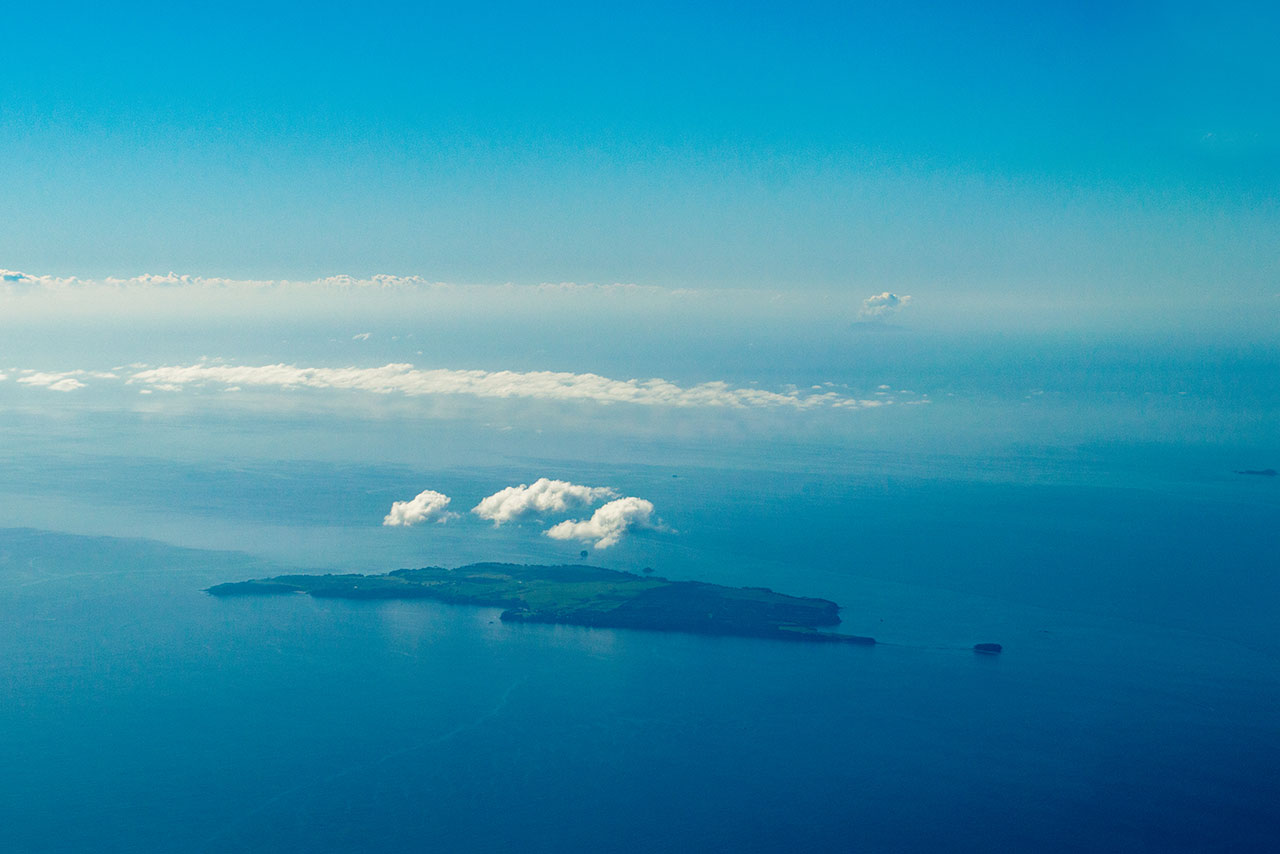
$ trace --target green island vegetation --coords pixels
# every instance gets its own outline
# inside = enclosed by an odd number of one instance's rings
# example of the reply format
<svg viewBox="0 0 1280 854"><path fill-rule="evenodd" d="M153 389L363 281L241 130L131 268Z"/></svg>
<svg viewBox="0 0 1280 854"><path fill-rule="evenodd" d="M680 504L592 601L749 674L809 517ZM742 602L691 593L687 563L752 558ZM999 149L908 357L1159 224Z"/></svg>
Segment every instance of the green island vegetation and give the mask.
<svg viewBox="0 0 1280 854"><path fill-rule="evenodd" d="M421 598L456 604L504 608L500 617L505 622L552 623L594 627L639 629L753 637L799 641L872 645L875 639L818 630L840 623L839 606L829 600L784 595L765 588L735 588L701 582L677 581L583 565L550 566L481 563L450 569L435 567L397 570L386 574L292 575L216 585L206 592L219 597L305 593L317 597L369 600Z"/></svg>

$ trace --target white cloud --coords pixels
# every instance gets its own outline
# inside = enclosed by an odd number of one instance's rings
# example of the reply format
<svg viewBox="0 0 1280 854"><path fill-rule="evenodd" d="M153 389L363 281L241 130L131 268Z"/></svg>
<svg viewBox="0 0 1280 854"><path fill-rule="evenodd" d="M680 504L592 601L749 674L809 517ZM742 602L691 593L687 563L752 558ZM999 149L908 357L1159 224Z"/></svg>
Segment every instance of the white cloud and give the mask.
<svg viewBox="0 0 1280 854"><path fill-rule="evenodd" d="M367 332L359 333L352 336L352 341L368 341L373 333Z"/></svg>
<svg viewBox="0 0 1280 854"><path fill-rule="evenodd" d="M912 297L908 295L899 295L889 292L883 293L869 297L863 301L863 306L858 316L862 318L883 318L898 312L911 302Z"/></svg>
<svg viewBox="0 0 1280 854"><path fill-rule="evenodd" d="M409 364L389 364L375 368L313 368L291 365L239 366L204 362L185 366L164 366L135 372L127 381L165 390L204 384L264 387L356 390L383 394L398 393L411 396L456 394L487 398L522 398L681 407L717 407L856 408L872 404L833 392L803 393L793 389L783 392L733 387L721 380L683 387L662 378L617 380L595 374L542 371L528 372L438 369L420 370Z"/></svg>
<svg viewBox="0 0 1280 854"><path fill-rule="evenodd" d="M28 371L18 378L17 382L35 387L42 387L53 391L66 392L73 391L85 387L85 383L75 378L85 373L80 371L62 372L34 372Z"/></svg>
<svg viewBox="0 0 1280 854"><path fill-rule="evenodd" d="M570 520L559 523L545 532L551 538L562 540L576 539L585 542L594 541L594 549L605 549L618 543L624 533L632 527L654 527L653 517L654 506L650 501L634 497L624 497L609 502L597 509L590 519L582 521Z"/></svg>
<svg viewBox="0 0 1280 854"><path fill-rule="evenodd" d="M525 292L544 294L671 294L679 296L696 296L697 291L624 283L577 283L569 282L520 285L511 283L476 285L435 281L416 275L375 274L367 277L336 275L310 280L280 279L236 279L176 273L150 274L122 277L87 278L28 273L0 268L0 282L52 289L76 289L195 288L251 290L299 290L313 293L320 289L340 291L367 290L478 292L482 291Z"/></svg>
<svg viewBox="0 0 1280 854"><path fill-rule="evenodd" d="M480 517L494 522L496 526L523 516L551 512L564 512L571 506L587 506L605 498L616 496L616 491L607 487L593 487L580 485L561 480L553 480L543 477L530 485L522 484L503 489L483 499L471 512Z"/></svg>
<svg viewBox="0 0 1280 854"><path fill-rule="evenodd" d="M446 511L451 499L442 493L427 489L421 492L411 500L393 502L390 512L384 517L383 526L411 526L427 521L443 523L457 515Z"/></svg>

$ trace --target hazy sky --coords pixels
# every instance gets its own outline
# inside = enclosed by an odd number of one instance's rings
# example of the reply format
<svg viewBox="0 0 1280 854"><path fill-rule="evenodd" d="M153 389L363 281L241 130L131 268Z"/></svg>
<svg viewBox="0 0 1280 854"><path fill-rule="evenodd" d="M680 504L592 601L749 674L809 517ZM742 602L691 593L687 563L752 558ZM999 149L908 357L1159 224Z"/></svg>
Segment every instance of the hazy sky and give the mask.
<svg viewBox="0 0 1280 854"><path fill-rule="evenodd" d="M915 293L920 303L960 295L1261 303L1275 310L1280 162L1280 64L1273 59L1277 14L1268 4L1091 3L993 4L633 4L220 4L25 4L6 12L6 61L0 80L0 267L42 275L104 277L168 272L261 279L392 273L462 283L625 282L671 287L734 287Z"/></svg>

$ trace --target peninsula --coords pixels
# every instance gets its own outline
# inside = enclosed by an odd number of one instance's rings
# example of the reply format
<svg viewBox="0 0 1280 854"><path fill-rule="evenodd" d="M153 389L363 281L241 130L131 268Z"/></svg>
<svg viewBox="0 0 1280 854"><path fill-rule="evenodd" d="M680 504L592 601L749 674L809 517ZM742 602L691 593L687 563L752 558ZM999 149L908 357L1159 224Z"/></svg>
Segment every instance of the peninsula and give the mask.
<svg viewBox="0 0 1280 854"><path fill-rule="evenodd" d="M371 600L390 599L430 599L446 603L503 608L501 619L506 622L551 623L593 627L639 629L830 643L875 644L875 639L818 630L840 623L839 606L829 600L784 595L765 588L735 588L702 582L676 581L583 565L550 566L480 563L449 569L438 567L398 570L385 574L291 575L216 585L206 592L219 597L305 593L315 597Z"/></svg>

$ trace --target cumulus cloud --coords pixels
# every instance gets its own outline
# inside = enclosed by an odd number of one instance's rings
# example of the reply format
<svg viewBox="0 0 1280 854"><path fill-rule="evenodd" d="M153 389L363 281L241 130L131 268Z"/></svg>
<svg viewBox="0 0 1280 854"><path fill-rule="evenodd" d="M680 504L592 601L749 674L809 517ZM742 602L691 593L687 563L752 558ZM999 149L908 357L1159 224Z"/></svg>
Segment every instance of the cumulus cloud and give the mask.
<svg viewBox="0 0 1280 854"><path fill-rule="evenodd" d="M735 388L721 380L682 387L663 378L618 380L590 373L540 371L528 372L436 369L422 371L409 364L395 363L373 368L314 368L283 364L253 366L201 363L193 365L164 366L137 371L127 381L162 390L174 390L189 385L217 384L223 386L357 390L385 394L398 393L411 396L434 395L466 395L485 398L523 398L682 407L718 407L855 408L877 404L848 397L835 392L805 393L793 389L781 393L754 388Z"/></svg>
<svg viewBox="0 0 1280 854"><path fill-rule="evenodd" d="M456 518L456 514L448 512L447 508L451 501L450 497L436 491L427 489L421 492L409 501L394 501L389 512L384 518L382 526L410 526L429 521L443 523L452 518Z"/></svg>
<svg viewBox="0 0 1280 854"><path fill-rule="evenodd" d="M564 512L571 506L587 506L604 499L616 496L617 492L609 487L592 487L542 477L530 485L522 484L505 488L483 499L471 512L480 517L494 522L496 526L520 517L551 512Z"/></svg>
<svg viewBox="0 0 1280 854"><path fill-rule="evenodd" d="M363 333L358 333L352 336L352 341L368 341L373 333L367 332L361 332Z"/></svg>
<svg viewBox="0 0 1280 854"><path fill-rule="evenodd" d="M911 302L912 297L908 295L899 295L889 292L883 293L869 297L863 301L862 308L859 313L859 318L870 319L881 319L894 314L900 311Z"/></svg>
<svg viewBox="0 0 1280 854"><path fill-rule="evenodd" d="M595 511L589 520L566 520L545 531L546 535L554 539L594 542L594 549L605 549L617 544L625 533L632 527L654 527L653 513L654 507L650 501L634 497L625 497L608 502Z"/></svg>

